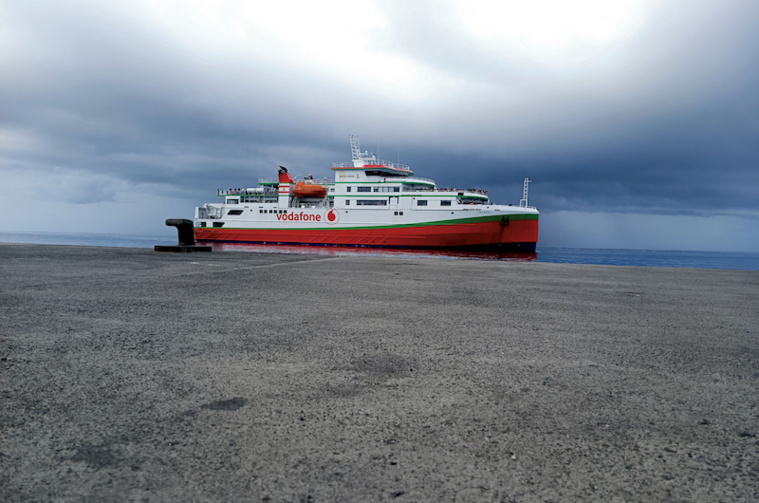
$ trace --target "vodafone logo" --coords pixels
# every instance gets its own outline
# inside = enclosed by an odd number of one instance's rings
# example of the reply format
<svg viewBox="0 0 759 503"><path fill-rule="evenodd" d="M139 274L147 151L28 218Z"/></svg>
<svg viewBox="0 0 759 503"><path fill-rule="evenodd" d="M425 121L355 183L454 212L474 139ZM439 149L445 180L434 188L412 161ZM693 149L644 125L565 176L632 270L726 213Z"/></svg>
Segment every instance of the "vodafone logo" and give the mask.
<svg viewBox="0 0 759 503"><path fill-rule="evenodd" d="M332 225L336 224L339 220L340 218L339 211L335 210L336 209L331 209L324 214L324 221L329 224Z"/></svg>

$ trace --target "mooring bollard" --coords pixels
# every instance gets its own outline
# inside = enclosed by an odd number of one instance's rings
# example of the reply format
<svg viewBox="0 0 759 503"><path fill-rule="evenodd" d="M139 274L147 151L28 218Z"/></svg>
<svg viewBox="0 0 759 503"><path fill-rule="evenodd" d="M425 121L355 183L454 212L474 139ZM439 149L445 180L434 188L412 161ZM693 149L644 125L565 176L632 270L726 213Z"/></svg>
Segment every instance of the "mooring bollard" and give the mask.
<svg viewBox="0 0 759 503"><path fill-rule="evenodd" d="M193 226L193 221L188 219L166 219L166 226L173 226L177 227L178 235L178 242L179 246L194 246L195 242Z"/></svg>
<svg viewBox="0 0 759 503"><path fill-rule="evenodd" d="M199 246L195 244L193 221L188 219L181 219L171 218L166 220L166 226L176 226L178 234L178 246L168 246L156 245L154 248L155 251L168 252L192 252L196 251L207 252L213 251L211 246Z"/></svg>

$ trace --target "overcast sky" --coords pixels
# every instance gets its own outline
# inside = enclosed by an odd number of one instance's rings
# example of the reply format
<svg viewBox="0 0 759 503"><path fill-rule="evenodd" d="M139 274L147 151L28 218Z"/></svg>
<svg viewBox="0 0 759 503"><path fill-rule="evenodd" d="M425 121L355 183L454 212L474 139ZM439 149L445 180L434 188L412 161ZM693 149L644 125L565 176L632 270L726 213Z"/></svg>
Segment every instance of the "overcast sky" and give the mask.
<svg viewBox="0 0 759 503"><path fill-rule="evenodd" d="M254 187L260 177L273 177L280 163L296 175L331 176L331 162L350 161L349 134L360 135L363 148L411 166L417 175L434 179L442 186L487 188L494 202L519 204L524 177L531 178L530 203L541 210L540 246L759 251L759 2L755 0L575 0L571 1L399 0L299 1L273 0L0 0L0 201L5 211L0 231L110 232L175 236L163 223L167 217L192 218L194 206L215 200L216 187Z"/></svg>

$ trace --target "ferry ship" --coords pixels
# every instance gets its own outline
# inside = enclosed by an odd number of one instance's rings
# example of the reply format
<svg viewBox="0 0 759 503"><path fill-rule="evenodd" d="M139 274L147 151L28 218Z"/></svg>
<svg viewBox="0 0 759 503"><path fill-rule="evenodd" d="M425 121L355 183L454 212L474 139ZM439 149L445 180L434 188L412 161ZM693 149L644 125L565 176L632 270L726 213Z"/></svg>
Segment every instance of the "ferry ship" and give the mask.
<svg viewBox="0 0 759 503"><path fill-rule="evenodd" d="M486 191L473 189L439 188L433 180L415 176L408 166L381 160L368 151L361 151L358 136L350 136L352 162L333 164L334 179L294 178L285 167L280 165L277 179L260 179L257 188L216 189L221 202L207 203L195 209L194 227L195 239L202 242L340 246L427 249L481 249L514 252L534 253L538 237L539 211L528 204L528 189L529 179L525 178L523 197L518 206L492 204Z"/></svg>

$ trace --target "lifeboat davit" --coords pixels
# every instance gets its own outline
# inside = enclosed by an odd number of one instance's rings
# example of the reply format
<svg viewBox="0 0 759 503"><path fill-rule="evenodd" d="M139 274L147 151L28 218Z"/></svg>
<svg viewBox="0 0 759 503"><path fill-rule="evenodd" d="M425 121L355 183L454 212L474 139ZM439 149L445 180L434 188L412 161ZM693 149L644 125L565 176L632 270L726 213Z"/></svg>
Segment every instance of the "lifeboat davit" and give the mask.
<svg viewBox="0 0 759 503"><path fill-rule="evenodd" d="M297 182L293 190L294 195L298 197L312 197L321 198L325 197L327 193L327 189L323 186L315 183Z"/></svg>

